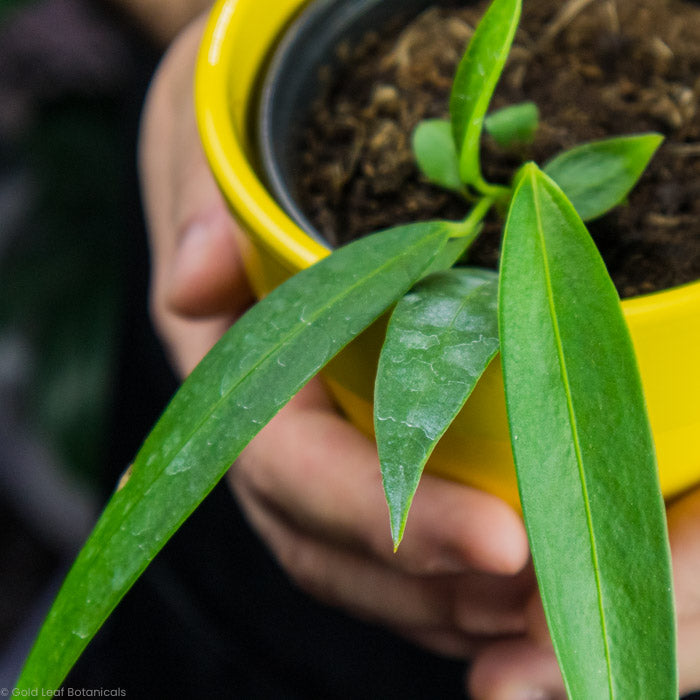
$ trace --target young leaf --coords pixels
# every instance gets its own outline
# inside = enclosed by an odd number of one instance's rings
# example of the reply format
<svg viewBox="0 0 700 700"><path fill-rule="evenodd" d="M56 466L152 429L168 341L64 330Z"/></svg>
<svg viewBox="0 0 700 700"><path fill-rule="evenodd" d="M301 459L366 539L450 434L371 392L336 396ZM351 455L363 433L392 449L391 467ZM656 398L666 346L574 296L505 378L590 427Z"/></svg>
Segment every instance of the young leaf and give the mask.
<svg viewBox="0 0 700 700"><path fill-rule="evenodd" d="M483 122L490 100L504 65L515 34L521 11L521 0L494 0L477 27L458 67L450 96L450 113L454 139L459 159L459 169L462 182L483 189L485 185L480 170L480 139Z"/></svg>
<svg viewBox="0 0 700 700"><path fill-rule="evenodd" d="M611 138L579 145L556 156L543 167L544 172L559 185L584 221L595 219L622 202L638 180L663 139L658 133L645 134Z"/></svg>
<svg viewBox="0 0 700 700"><path fill-rule="evenodd" d="M462 190L462 184L459 173L459 165L453 137L451 124L448 120L432 119L420 122L414 131L412 137L412 147L419 168L429 181L442 187L453 190Z"/></svg>
<svg viewBox="0 0 700 700"><path fill-rule="evenodd" d="M617 296L600 257L579 217L560 189L534 165L526 165L509 212L503 246L500 276L499 324L506 399L524 517L549 628L568 692L572 698L677 698L674 617L669 552L664 508L657 476L654 449L633 349Z"/></svg>
<svg viewBox="0 0 700 700"><path fill-rule="evenodd" d="M482 373L498 350L497 319L497 275L491 271L472 268L460 268L432 275L426 278L399 302L391 318L380 358L375 387L375 431L395 546L401 541L408 512L424 466L438 441L464 404Z"/></svg>
<svg viewBox="0 0 700 700"><path fill-rule="evenodd" d="M533 141L539 122L539 114L537 106L532 102L524 102L499 109L485 117L484 126L489 135L502 147L506 148L516 144L527 144Z"/></svg>
<svg viewBox="0 0 700 700"><path fill-rule="evenodd" d="M431 222L395 228L354 242L282 284L234 325L183 384L136 457L128 482L115 493L67 577L36 642L17 687L56 689L106 617L173 533L204 498L251 439L309 379L341 349L399 298L423 273L455 228L448 222Z"/></svg>

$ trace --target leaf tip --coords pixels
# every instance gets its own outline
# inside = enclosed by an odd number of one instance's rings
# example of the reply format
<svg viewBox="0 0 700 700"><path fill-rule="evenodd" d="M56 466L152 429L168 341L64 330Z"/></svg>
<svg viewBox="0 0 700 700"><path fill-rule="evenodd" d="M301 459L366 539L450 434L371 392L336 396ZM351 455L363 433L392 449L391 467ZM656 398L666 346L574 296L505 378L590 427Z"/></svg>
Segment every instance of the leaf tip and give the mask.
<svg viewBox="0 0 700 700"><path fill-rule="evenodd" d="M661 145L665 139L665 137L663 134L656 132L650 132L649 136L651 156L655 153Z"/></svg>
<svg viewBox="0 0 700 700"><path fill-rule="evenodd" d="M406 517L395 517L394 513L391 513L391 532L393 547L393 552L396 553L403 538L406 521Z"/></svg>

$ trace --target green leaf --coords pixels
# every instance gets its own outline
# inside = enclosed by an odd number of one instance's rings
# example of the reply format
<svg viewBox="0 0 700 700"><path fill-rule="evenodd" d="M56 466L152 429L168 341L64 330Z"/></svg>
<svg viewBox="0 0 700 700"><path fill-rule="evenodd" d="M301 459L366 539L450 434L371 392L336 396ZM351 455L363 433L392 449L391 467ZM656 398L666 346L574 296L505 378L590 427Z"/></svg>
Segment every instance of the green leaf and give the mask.
<svg viewBox="0 0 700 700"><path fill-rule="evenodd" d="M449 239L432 261L431 265L425 271L424 276L438 272L444 271L450 268L463 258L466 252L469 248L480 232L482 226L476 226L470 233Z"/></svg>
<svg viewBox="0 0 700 700"><path fill-rule="evenodd" d="M388 308L423 274L455 227L447 222L432 222L395 228L357 241L290 279L256 305L234 325L184 383L138 453L126 485L115 493L67 577L34 646L19 683L19 688L56 688L108 615L164 544L213 487L251 439L305 383L343 347Z"/></svg>
<svg viewBox="0 0 700 700"><path fill-rule="evenodd" d="M419 168L429 181L442 187L453 190L460 191L463 187L460 177L458 159L452 132L451 123L447 120L433 119L423 121L418 124L412 135L412 146Z"/></svg>
<svg viewBox="0 0 700 700"><path fill-rule="evenodd" d="M499 324L506 399L524 517L549 629L569 695L573 698L677 698L674 617L669 552L664 508L657 476L655 454L634 353L618 297L589 234L561 190L533 164L526 165L508 215L500 271Z"/></svg>
<svg viewBox="0 0 700 700"><path fill-rule="evenodd" d="M482 221L492 204L489 200L483 199L478 201L464 220L451 223L451 237L436 255L431 264L425 271L424 276L447 270L453 266L463 257L479 235L483 227Z"/></svg>
<svg viewBox="0 0 700 700"><path fill-rule="evenodd" d="M391 318L380 358L375 387L375 430L394 542L397 547L403 534L408 512L424 466L438 441L464 404L478 380L498 350L497 317L497 275L491 271L472 268L460 268L428 276L399 302Z"/></svg>
<svg viewBox="0 0 700 700"><path fill-rule="evenodd" d="M521 0L494 0L476 29L457 70L450 97L450 113L454 139L459 157L460 177L463 183L473 185L483 190L485 185L480 170L480 137L485 115L494 90L500 76L515 34L521 11Z"/></svg>
<svg viewBox="0 0 700 700"><path fill-rule="evenodd" d="M660 134L651 133L600 140L577 146L556 156L543 167L544 172L555 181L567 196L582 219L586 221L597 218L622 202L641 176L663 139Z"/></svg>
<svg viewBox="0 0 700 700"><path fill-rule="evenodd" d="M502 147L506 148L516 144L524 144L531 143L538 127L539 119L539 112L537 106L532 102L524 102L499 109L485 117L484 126L489 135Z"/></svg>

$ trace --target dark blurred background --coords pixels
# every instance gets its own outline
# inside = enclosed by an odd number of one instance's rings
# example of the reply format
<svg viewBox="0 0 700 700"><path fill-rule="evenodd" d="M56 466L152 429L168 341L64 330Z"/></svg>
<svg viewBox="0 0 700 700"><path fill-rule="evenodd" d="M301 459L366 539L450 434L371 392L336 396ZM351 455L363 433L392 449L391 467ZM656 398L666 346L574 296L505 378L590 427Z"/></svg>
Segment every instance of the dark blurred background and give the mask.
<svg viewBox="0 0 700 700"><path fill-rule="evenodd" d="M136 141L141 103L162 49L134 18L107 2L80 0L0 0L0 572L0 687L11 686L58 583L91 526L105 498L175 386L151 331L146 313L147 251L136 178Z"/></svg>

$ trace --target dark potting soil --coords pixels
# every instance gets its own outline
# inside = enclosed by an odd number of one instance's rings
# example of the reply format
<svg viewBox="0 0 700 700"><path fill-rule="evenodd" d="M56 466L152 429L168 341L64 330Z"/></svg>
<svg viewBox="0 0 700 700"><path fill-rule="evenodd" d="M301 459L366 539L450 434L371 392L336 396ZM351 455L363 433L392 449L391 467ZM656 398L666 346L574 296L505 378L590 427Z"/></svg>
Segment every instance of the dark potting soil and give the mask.
<svg viewBox="0 0 700 700"><path fill-rule="evenodd" d="M700 4L686 0L527 0L512 52L491 104L491 109L532 99L540 109L540 126L534 144L505 152L484 136L482 151L483 170L489 181L506 183L523 160L545 161L563 149L597 138L651 131L663 133L666 139L626 203L589 226L621 295L629 297L700 279ZM367 233L400 223L437 218L459 219L467 213L464 200L427 183L416 168L410 146L410 133L421 119L447 116L448 96L456 65L487 3L455 9L431 7L408 25L396 22L381 32L369 32L358 45L337 47L344 66L333 76L324 75L322 93L314 104L300 145L301 167L297 196L310 221L335 246ZM490 220L470 255L470 264L496 267L502 224Z"/></svg>

